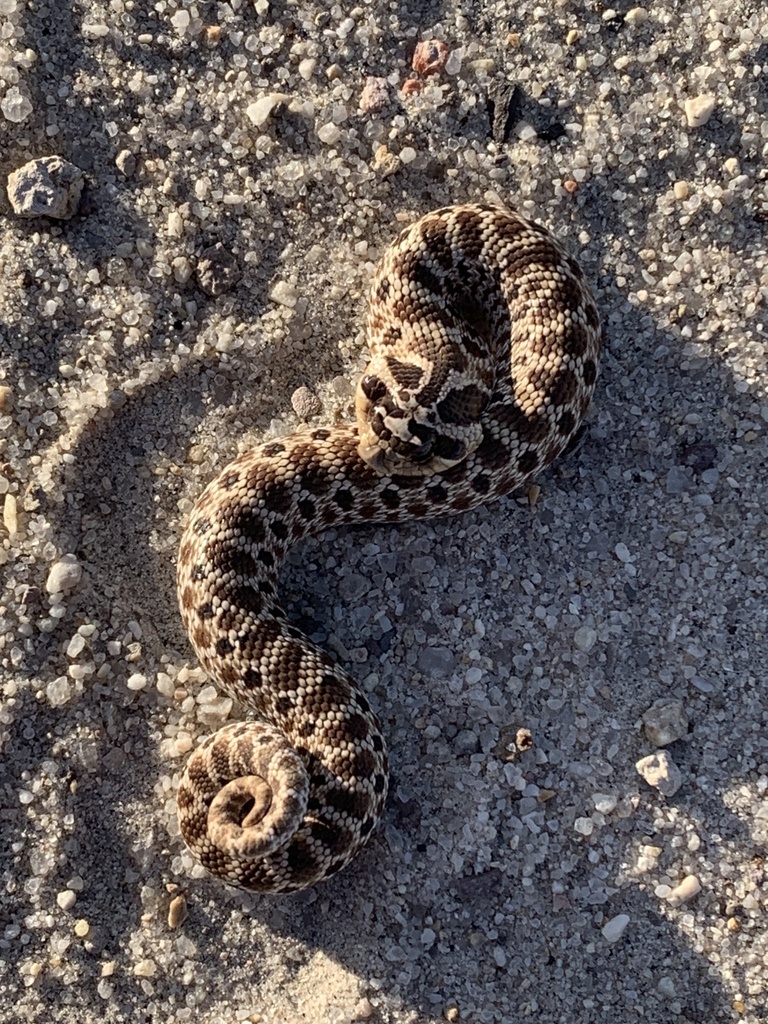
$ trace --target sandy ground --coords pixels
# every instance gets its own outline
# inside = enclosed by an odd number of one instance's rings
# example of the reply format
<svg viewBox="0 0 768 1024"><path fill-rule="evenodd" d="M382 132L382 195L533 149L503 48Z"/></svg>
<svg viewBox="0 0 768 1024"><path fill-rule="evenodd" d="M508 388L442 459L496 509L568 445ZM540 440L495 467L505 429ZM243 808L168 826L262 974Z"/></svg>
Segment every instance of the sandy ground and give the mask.
<svg viewBox="0 0 768 1024"><path fill-rule="evenodd" d="M766 637L766 386L768 18L758 0L662 2L647 9L570 3L363 2L345 9L304 2L0 1L1 177L34 158L59 153L82 170L86 187L73 219L20 219L0 197L0 564L0 737L0 1021L433 1023L758 1022L768 1020ZM595 285L607 337L601 376L584 445L538 480L540 489L451 521L331 532L294 550L283 573L285 601L296 619L359 679L381 717L394 768L386 817L367 850L340 876L304 895L266 899L229 890L197 869L178 836L172 793L188 749L238 709L219 699L195 664L175 606L174 566L180 526L204 483L242 448L300 426L291 399L304 386L320 400L313 424L349 417L352 386L365 362L364 305L372 266L403 223L437 205L485 197L502 199L557 231ZM674 702L679 736L667 749L682 785L667 798L640 778L634 763L657 750L642 717L658 699ZM205 250L218 242L238 282L218 296L199 286ZM428 77L410 68L417 41L443 39L448 63ZM389 80L374 87L381 109L360 109L367 75ZM510 760L509 742L524 727L534 747ZM171 929L168 905L181 896L189 916ZM509 111L500 86L519 86Z"/></svg>

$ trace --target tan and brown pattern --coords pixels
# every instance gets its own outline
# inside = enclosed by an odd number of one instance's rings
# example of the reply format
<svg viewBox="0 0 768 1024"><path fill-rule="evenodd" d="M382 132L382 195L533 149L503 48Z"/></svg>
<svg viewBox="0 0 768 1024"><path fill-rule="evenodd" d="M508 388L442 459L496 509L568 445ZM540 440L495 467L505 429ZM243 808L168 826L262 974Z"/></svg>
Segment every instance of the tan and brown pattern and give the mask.
<svg viewBox="0 0 768 1024"><path fill-rule="evenodd" d="M253 709L253 721L230 725L204 741L189 761L177 796L183 839L205 867L228 883L263 892L289 892L309 886L341 869L366 842L381 814L387 791L387 755L376 716L351 677L286 619L276 596L277 569L290 544L328 527L368 521L399 522L466 511L517 488L556 457L576 432L587 409L596 378L601 329L594 302L580 269L545 229L495 205L462 205L431 212L403 232L386 253L373 280L369 319L371 362L356 394L358 424L300 432L245 453L228 466L203 492L187 523L178 558L178 592L183 619L200 662L225 692Z"/></svg>

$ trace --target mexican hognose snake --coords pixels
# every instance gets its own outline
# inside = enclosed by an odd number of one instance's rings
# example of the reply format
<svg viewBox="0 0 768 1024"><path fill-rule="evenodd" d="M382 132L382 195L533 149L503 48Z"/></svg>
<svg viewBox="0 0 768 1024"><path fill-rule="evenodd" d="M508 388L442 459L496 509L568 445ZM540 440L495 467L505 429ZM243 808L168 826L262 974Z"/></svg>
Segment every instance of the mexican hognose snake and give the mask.
<svg viewBox="0 0 768 1024"><path fill-rule="evenodd" d="M345 671L287 620L276 598L277 569L289 545L326 527L361 522L402 522L466 511L516 489L564 450L586 414L596 377L600 330L595 304L580 269L544 228L496 205L461 205L431 212L402 232L384 256L373 279L368 326L371 361L356 393L357 425L304 430L243 453L207 486L192 512L181 543L178 566L178 590L183 619L200 662L222 690L252 709L253 721L228 725L202 743L187 764L177 797L183 839L207 869L229 883L265 893L303 889L341 869L366 842L382 811L387 791L387 756L377 720L365 696Z"/></svg>

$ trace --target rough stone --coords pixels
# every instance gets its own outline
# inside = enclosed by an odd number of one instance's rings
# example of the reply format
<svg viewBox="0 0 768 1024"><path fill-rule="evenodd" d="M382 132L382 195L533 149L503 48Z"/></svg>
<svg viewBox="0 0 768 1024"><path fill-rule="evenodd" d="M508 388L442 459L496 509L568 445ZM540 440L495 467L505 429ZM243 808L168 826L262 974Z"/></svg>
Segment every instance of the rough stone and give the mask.
<svg viewBox="0 0 768 1024"><path fill-rule="evenodd" d="M685 736L688 732L689 722L682 701L672 699L660 698L643 714L643 726L645 734L649 741L658 747L664 747Z"/></svg>
<svg viewBox="0 0 768 1024"><path fill-rule="evenodd" d="M46 588L49 594L61 593L72 590L80 581L82 574L82 568L75 554L70 553L64 555L61 559L52 565L46 581Z"/></svg>
<svg viewBox="0 0 768 1024"><path fill-rule="evenodd" d="M649 785L657 789L665 796L670 797L676 793L682 784L682 774L665 750L658 753L650 755L639 760L636 764L636 769Z"/></svg>
<svg viewBox="0 0 768 1024"><path fill-rule="evenodd" d="M77 210L84 183L84 177L80 168L59 156L51 156L32 160L9 175L7 188L8 196L14 212L17 216L29 218L43 216L66 220L72 217Z"/></svg>

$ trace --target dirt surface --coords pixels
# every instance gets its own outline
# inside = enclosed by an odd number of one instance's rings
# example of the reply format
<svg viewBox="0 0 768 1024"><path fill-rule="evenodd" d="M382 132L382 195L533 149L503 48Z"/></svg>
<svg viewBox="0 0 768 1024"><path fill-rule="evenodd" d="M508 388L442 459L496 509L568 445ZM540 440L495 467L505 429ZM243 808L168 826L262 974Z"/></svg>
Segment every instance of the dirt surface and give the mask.
<svg viewBox="0 0 768 1024"><path fill-rule="evenodd" d="M255 1022L544 1024L764 1022L768 1017L765 856L768 826L766 543L768 397L766 393L768 14L749 0L662 2L646 9L570 3L372 3L329 8L318 3L0 0L0 170L3 179L32 160L57 153L82 171L83 190L72 218L20 217L0 195L0 681L0 1020L9 1022ZM353 386L365 362L366 288L376 261L403 225L434 206L497 198L554 229L593 281L607 336L601 376L583 445L539 478L539 488L454 520L330 532L293 550L282 578L290 614L357 677L380 716L394 765L388 809L368 849L338 878L298 896L267 899L229 890L196 867L177 834L174 787L190 747L239 710L217 695L195 664L175 605L174 564L180 529L200 489L237 451L300 426L292 401L319 426L350 417ZM673 702L678 737L665 748L682 784L667 798L637 773L636 761L659 751L643 716L660 698ZM531 749L513 750L520 729L531 731Z"/></svg>

